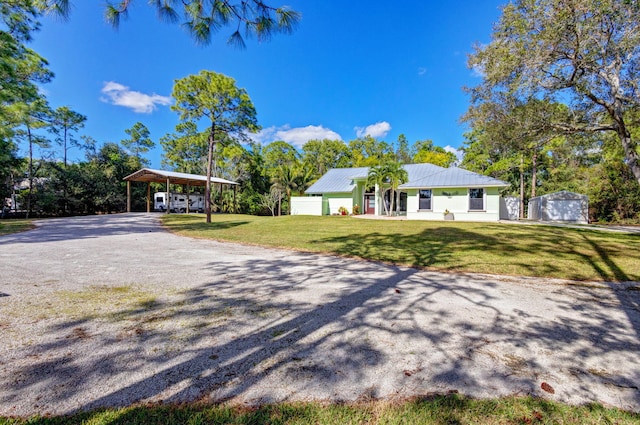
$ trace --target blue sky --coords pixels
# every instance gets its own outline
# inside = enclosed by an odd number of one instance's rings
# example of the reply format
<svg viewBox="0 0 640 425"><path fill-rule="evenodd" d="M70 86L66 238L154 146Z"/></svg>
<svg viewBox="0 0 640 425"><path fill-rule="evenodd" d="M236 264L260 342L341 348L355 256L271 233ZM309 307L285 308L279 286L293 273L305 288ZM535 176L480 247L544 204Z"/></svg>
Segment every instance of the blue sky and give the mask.
<svg viewBox="0 0 640 425"><path fill-rule="evenodd" d="M304 15L297 29L292 35L278 35L268 42L247 41L247 49L239 50L225 43L232 30L223 28L208 46L198 46L180 26L160 22L145 0L133 1L129 16L116 31L103 20L103 2L75 0L69 22L46 17L31 47L48 60L56 79L42 88L53 107L66 105L88 117L85 127L79 134L88 134L100 142L118 142L128 136L123 131L139 121L148 127L157 146L148 156L153 167L160 168L160 137L174 131L179 116L170 109L173 81L205 69L225 74L235 79L238 86L246 89L256 108L262 131L255 138L265 144L275 140L285 140L299 147L309 139L336 138L348 141L366 133L391 143L404 133L410 141L430 139L438 146L457 148L462 145L465 128L458 122L468 105L468 98L461 87L478 84L479 78L465 64L474 43L489 43L493 24L499 17L502 1L413 1L393 2L374 0L364 2L301 0L271 0L272 6L288 5Z"/></svg>

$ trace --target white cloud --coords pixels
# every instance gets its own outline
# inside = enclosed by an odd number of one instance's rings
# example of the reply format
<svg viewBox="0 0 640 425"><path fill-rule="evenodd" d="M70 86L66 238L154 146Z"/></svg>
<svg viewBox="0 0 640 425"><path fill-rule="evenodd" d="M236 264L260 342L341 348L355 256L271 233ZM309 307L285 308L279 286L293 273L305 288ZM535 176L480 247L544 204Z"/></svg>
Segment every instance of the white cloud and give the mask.
<svg viewBox="0 0 640 425"><path fill-rule="evenodd" d="M417 74L421 76L426 74L427 72L427 68L423 67L419 67L418 70Z"/></svg>
<svg viewBox="0 0 640 425"><path fill-rule="evenodd" d="M382 121L365 127L355 127L354 129L356 132L357 137L364 137L368 135L375 138L379 138L384 137L388 134L391 129L391 125L386 121Z"/></svg>
<svg viewBox="0 0 640 425"><path fill-rule="evenodd" d="M449 145L448 145L444 147L445 151L453 153L457 158L456 165L460 163L463 159L464 153L461 149L455 148Z"/></svg>
<svg viewBox="0 0 640 425"><path fill-rule="evenodd" d="M101 91L104 95L99 99L103 102L125 107L132 109L135 113L150 113L156 109L158 105L170 105L172 101L170 97L163 96L155 94L150 95L132 90L128 87L116 82L110 81L105 83Z"/></svg>
<svg viewBox="0 0 640 425"><path fill-rule="evenodd" d="M337 133L320 125L318 126L311 125L304 127L291 128L288 124L284 126L278 127L273 126L263 129L255 135L249 136L254 140L262 144L267 144L278 140L282 140L295 146L300 147L310 140L320 140L325 139L338 140L342 140L341 136Z"/></svg>

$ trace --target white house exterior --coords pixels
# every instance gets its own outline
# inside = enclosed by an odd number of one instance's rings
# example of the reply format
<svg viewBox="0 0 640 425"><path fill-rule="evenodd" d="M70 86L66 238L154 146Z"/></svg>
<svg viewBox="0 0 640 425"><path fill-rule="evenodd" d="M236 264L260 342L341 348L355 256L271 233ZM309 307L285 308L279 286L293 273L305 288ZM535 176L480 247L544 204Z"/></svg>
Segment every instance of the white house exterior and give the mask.
<svg viewBox="0 0 640 425"><path fill-rule="evenodd" d="M452 219L470 221L498 221L500 217L500 191L510 185L506 182L455 167L444 168L431 164L408 164L403 166L408 173L408 182L399 186L397 195L398 214L406 215L407 219L434 220L443 220L446 211L452 215ZM381 198L378 188L367 187L366 182L369 169L365 167L353 168L331 169L305 192L308 197L322 198L320 211L314 210L315 215L337 214L340 207L345 208L352 213L356 204L361 214L385 215L384 202L389 203L389 191ZM297 205L300 198L292 199L292 213L305 210Z"/></svg>

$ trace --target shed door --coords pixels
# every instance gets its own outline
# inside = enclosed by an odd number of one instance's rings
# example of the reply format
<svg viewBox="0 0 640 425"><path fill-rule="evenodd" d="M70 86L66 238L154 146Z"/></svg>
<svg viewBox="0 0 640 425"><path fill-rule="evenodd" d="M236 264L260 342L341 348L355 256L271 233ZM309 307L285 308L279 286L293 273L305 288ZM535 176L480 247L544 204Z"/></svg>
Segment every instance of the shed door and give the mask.
<svg viewBox="0 0 640 425"><path fill-rule="evenodd" d="M548 220L569 221L581 221L585 219L582 216L582 204L581 200L548 200L547 205L547 210Z"/></svg>

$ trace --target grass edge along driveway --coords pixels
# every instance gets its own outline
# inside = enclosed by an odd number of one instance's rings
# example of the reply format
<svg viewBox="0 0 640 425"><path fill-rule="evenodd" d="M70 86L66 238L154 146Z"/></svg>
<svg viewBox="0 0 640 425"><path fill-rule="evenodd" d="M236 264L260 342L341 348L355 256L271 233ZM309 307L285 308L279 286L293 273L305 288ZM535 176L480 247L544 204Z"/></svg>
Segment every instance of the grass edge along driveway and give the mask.
<svg viewBox="0 0 640 425"><path fill-rule="evenodd" d="M352 404L286 403L249 408L226 405L211 405L203 403L190 403L178 405L149 405L135 406L119 409L104 409L88 412L79 412L69 416L20 418L0 418L0 425L38 425L87 424L97 425L138 424L259 424L266 423L275 425L312 424L340 425L351 424L484 424L488 425L552 423L557 424L600 424L604 423L635 424L640 420L640 414L605 407L594 403L583 406L571 406L532 397L511 397L489 400L476 400L456 394L426 396L404 401L386 401L366 400Z"/></svg>
<svg viewBox="0 0 640 425"><path fill-rule="evenodd" d="M28 219L0 219L0 236L10 234L16 233L32 229L36 226L31 222L34 220Z"/></svg>
<svg viewBox="0 0 640 425"><path fill-rule="evenodd" d="M170 231L184 236L320 253L333 254L441 271L482 273L502 275L568 279L579 281L602 281L613 282L640 281L640 235L538 225L524 226L505 223L443 222L396 220L368 220L339 216L296 216L264 217L245 215L214 215L210 224L205 223L204 215L170 215L162 217L162 224Z"/></svg>

